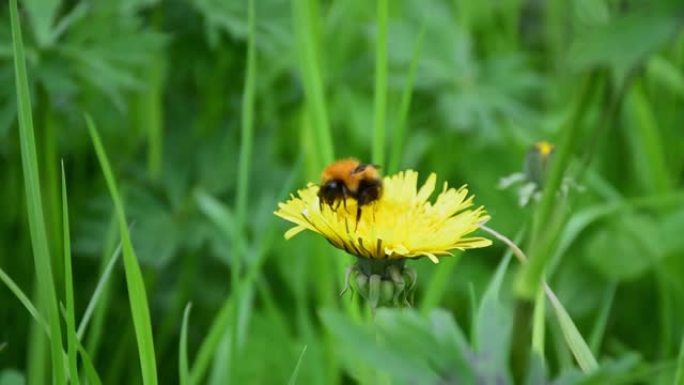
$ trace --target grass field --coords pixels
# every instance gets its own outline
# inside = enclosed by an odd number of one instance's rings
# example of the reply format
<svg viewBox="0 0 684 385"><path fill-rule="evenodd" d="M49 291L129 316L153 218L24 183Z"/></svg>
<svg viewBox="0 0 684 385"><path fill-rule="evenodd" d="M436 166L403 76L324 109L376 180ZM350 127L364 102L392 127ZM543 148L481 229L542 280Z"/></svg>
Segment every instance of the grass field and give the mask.
<svg viewBox="0 0 684 385"><path fill-rule="evenodd" d="M627 384L684 385L684 6L680 0L511 0L489 1L461 0L189 0L9 0L0 9L0 385L37 384ZM361 221L339 239L309 231L284 239L292 224L273 213L308 183L320 183L321 170L333 161L348 156L378 165L385 176L416 169L419 186L437 174L433 203L446 182L456 188L465 185L483 211L466 233L488 239L444 257L430 254L456 246L401 248L411 239L452 236L464 228L426 219L427 213L450 216L438 202L411 209L416 221L404 220L410 209L389 209L393 200L416 206L421 194L405 197L385 178L382 198L365 208ZM354 251L363 237L378 238L378 254L386 258L422 254L395 265L355 257L331 244ZM317 201L295 213L308 221L309 210L334 215ZM347 268L358 262L349 290L342 296ZM392 244L381 223L404 235ZM363 268L377 263L383 270L374 277Z"/></svg>

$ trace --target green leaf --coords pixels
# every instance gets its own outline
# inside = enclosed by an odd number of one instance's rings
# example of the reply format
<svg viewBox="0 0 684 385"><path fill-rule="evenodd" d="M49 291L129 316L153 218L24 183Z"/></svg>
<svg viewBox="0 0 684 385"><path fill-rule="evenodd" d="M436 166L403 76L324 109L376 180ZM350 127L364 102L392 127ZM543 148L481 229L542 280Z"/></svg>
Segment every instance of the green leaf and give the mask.
<svg viewBox="0 0 684 385"><path fill-rule="evenodd" d="M25 377L21 372L11 369L4 369L0 371L0 385L25 385L26 381Z"/></svg>
<svg viewBox="0 0 684 385"><path fill-rule="evenodd" d="M124 266L131 310L138 348L143 380L144 385L157 385L157 371L155 359L153 336L147 296L145 289L145 285L135 252L132 245L126 222L125 212L106 153L94 123L90 116L86 115L85 117L89 132L112 199L114 203L118 221L120 234L122 239Z"/></svg>
<svg viewBox="0 0 684 385"><path fill-rule="evenodd" d="M373 329L356 324L347 317L339 313L324 309L321 314L324 324L336 339L338 347L336 353L349 357L353 357L353 362L357 365L365 364L384 371L394 378L400 378L409 383L413 380L416 383L435 383L439 377L430 366L423 356L408 351L407 345L394 346L388 343L379 344ZM382 309L378 313L378 317L383 317L385 325L392 322L393 315ZM431 341L422 340L423 351L431 349ZM401 335L407 337L415 330L404 330ZM379 327L378 332L382 331ZM413 346L414 339L411 344Z"/></svg>
<svg viewBox="0 0 684 385"><path fill-rule="evenodd" d="M513 315L511 307L504 303L500 297L501 288L506 270L511 259L511 254L507 254L505 258L501 261L494 276L485 291L478 309L474 329L476 353L483 359L489 369L487 372L495 376L503 376L510 383L510 375L507 370L509 353L511 341L511 331L513 324ZM490 381L494 381L493 377Z"/></svg>
<svg viewBox="0 0 684 385"><path fill-rule="evenodd" d="M659 229L655 221L644 215L632 214L626 214L612 221L604 222L604 226L595 231L585 244L585 252L583 253L585 260L609 281L622 281L636 279L645 273L659 261L663 255L658 242L660 238Z"/></svg>
<svg viewBox="0 0 684 385"><path fill-rule="evenodd" d="M32 28L39 45L43 47L48 46L54 43L52 30L55 23L57 14L61 5L61 0L24 0L23 3L30 18Z"/></svg>
<svg viewBox="0 0 684 385"><path fill-rule="evenodd" d="M395 384L434 384L449 378L452 382L470 384L490 378L468 345L465 337L454 321L452 315L437 309L425 317L412 310L390 309L382 308L377 311L376 317L373 323L360 324L353 321L347 316L330 310L324 310L321 315L324 323L335 338L336 353L355 370L359 371L365 366L369 369L379 370L379 375L390 377Z"/></svg>
<svg viewBox="0 0 684 385"><path fill-rule="evenodd" d="M17 98L22 166L25 184L28 219L31 237L37 285L45 305L51 338L50 343L53 377L54 382L59 385L65 383L65 373L62 359L61 330L57 298L52 271L46 228L46 223L43 209L35 137L25 56L17 5L17 0L10 0L10 14L14 55L14 63ZM50 9L43 11L49 13Z"/></svg>
<svg viewBox="0 0 684 385"><path fill-rule="evenodd" d="M658 49L669 40L673 38L680 27L680 23L675 13L659 13L635 12L629 15L620 17L600 26L586 30L576 39L571 48L568 55L571 66L578 70L584 70L598 66L606 66L614 69L620 75L624 75L629 70L645 60L648 54Z"/></svg>

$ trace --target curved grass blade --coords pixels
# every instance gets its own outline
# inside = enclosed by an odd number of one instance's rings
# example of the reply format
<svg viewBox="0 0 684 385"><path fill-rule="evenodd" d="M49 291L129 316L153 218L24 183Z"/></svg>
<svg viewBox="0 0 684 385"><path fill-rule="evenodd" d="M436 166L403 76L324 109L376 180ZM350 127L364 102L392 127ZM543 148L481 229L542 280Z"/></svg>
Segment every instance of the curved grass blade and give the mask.
<svg viewBox="0 0 684 385"><path fill-rule="evenodd" d="M90 136L93 144L115 207L123 246L123 252L124 268L130 304L142 373L143 385L157 385L157 374L151 320L143 276L131 241L127 226L124 208L105 150L92 118L87 114L85 118Z"/></svg>
<svg viewBox="0 0 684 385"><path fill-rule="evenodd" d="M28 80L25 56L18 11L17 0L10 0L10 13L13 47L18 113L21 155L25 186L28 215L36 277L39 290L45 302L47 317L51 335L50 346L53 376L54 383L58 385L65 384L65 373L62 359L61 330L57 298L52 270L41 195L37 155L33 124Z"/></svg>

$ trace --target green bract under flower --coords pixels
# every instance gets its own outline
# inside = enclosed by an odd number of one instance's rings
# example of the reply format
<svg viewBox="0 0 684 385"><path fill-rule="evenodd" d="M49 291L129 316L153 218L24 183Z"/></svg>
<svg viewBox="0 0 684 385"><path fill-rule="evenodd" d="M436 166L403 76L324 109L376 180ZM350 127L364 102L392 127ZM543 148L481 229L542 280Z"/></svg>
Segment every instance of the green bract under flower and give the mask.
<svg viewBox="0 0 684 385"><path fill-rule="evenodd" d="M433 172L421 187L417 189L418 173L412 169L384 178L382 198L363 207L360 221L356 223L356 201L350 198L335 208L320 204L317 194L320 186L312 184L298 191L297 195L279 205L276 215L297 225L285 233L285 238L289 239L307 229L321 234L333 245L361 258L388 259L416 258L426 256L437 264L439 256L451 255L450 251L490 246L491 241L485 238L467 236L478 229L478 225L490 219L483 206L473 208L474 195L468 196L466 185L458 189L450 188L445 181L441 191L434 202L428 201L434 191L437 177Z"/></svg>

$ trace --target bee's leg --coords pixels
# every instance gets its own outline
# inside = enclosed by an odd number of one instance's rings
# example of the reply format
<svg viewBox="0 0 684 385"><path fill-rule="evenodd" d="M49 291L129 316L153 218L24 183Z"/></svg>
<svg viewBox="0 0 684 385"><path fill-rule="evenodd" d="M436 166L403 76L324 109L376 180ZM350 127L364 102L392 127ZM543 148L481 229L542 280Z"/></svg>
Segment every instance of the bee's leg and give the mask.
<svg viewBox="0 0 684 385"><path fill-rule="evenodd" d="M361 216L362 209L361 206L360 201L357 206L356 219L356 227L358 227L358 224L360 220Z"/></svg>
<svg viewBox="0 0 684 385"><path fill-rule="evenodd" d="M343 196L342 200L345 211L346 213L347 209L346 202L348 194L348 192L346 186L343 186L342 189L342 196Z"/></svg>

